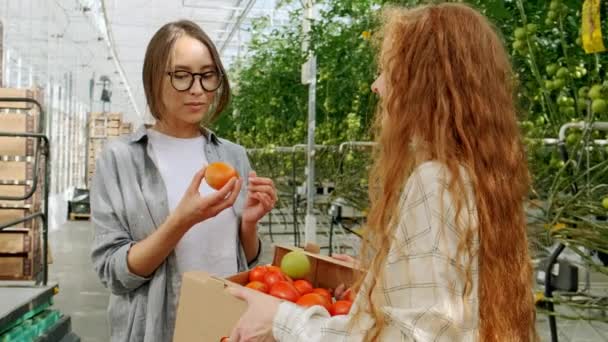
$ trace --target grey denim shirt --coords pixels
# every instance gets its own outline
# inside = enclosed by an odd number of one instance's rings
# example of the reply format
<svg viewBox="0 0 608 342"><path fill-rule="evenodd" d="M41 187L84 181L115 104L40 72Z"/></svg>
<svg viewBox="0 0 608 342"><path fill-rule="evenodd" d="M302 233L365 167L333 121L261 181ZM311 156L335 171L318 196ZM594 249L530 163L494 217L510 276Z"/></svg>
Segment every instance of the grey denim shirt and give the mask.
<svg viewBox="0 0 608 342"><path fill-rule="evenodd" d="M146 238L165 221L169 213L166 188L149 149L146 127L142 125L135 133L114 139L109 142L98 158L91 188L91 208L94 227L94 240L91 254L94 267L101 281L111 292L108 310L112 341L139 342L164 342L172 340L181 279L177 267L175 252L171 254L148 279L129 272L127 264L127 253L133 244ZM237 217L241 217L247 193L247 176L251 168L245 149L241 146L217 137L213 132L203 129L206 140L205 154L209 162L224 161L234 166L245 181L233 208ZM239 271L245 271L249 266L237 233L234 239L237 250L237 263Z"/></svg>

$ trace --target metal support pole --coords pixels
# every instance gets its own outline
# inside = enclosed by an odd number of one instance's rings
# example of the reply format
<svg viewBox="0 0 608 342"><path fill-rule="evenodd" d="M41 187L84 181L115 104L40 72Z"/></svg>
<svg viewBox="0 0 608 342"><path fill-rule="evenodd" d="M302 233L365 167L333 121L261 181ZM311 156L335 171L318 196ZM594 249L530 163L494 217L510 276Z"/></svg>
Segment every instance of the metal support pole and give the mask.
<svg viewBox="0 0 608 342"><path fill-rule="evenodd" d="M306 171L307 177L307 206L305 220L305 244L312 243L316 243L316 218L313 211L314 207L314 196L316 192L315 181L315 145L316 107L316 56L310 52L308 61L303 67L308 69L307 82L309 86L308 101L308 128L307 151L307 167ZM312 29L312 21L314 18L314 0L307 0L306 7L306 14L304 20L304 29L305 39L303 43L303 49L309 50L310 39L309 35Z"/></svg>

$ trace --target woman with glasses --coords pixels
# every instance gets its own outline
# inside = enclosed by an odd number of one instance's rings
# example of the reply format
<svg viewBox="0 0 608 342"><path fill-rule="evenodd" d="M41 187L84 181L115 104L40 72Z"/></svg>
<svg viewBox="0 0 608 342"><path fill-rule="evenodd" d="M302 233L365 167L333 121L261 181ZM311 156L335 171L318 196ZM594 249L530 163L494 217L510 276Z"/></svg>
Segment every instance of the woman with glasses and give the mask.
<svg viewBox="0 0 608 342"><path fill-rule="evenodd" d="M163 26L151 39L144 59L143 82L149 110L156 120L153 126L143 126L134 134L111 141L99 157L92 186L92 218L95 228L92 258L96 271L102 282L111 291L109 314L112 341L170 341L173 334L177 302L182 272L201 270L219 276L225 276L245 270L257 260L262 246L257 234L257 222L272 209L277 198L273 183L270 179L258 177L252 171L244 148L221 138L205 127L220 115L230 100L230 86L216 47L198 25L189 21L177 21ZM218 160L233 165L242 179L232 179L220 190L214 190L205 181L205 166Z"/></svg>

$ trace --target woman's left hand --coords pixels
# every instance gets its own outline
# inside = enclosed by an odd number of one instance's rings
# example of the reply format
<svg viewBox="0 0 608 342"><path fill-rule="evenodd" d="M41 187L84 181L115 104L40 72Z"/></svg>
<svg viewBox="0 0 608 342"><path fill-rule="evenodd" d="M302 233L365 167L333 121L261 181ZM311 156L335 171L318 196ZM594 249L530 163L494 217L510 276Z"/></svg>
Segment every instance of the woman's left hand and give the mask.
<svg viewBox="0 0 608 342"><path fill-rule="evenodd" d="M245 300L248 305L247 309L231 333L229 340L231 342L270 342L275 341L272 330L274 318L278 310L281 300L244 287L229 287L227 292L238 298Z"/></svg>
<svg viewBox="0 0 608 342"><path fill-rule="evenodd" d="M270 178L257 177L256 173L252 171L249 175L249 183L246 204L242 215L242 219L244 223L256 225L255 224L263 217L274 208L277 198L276 190L273 182Z"/></svg>

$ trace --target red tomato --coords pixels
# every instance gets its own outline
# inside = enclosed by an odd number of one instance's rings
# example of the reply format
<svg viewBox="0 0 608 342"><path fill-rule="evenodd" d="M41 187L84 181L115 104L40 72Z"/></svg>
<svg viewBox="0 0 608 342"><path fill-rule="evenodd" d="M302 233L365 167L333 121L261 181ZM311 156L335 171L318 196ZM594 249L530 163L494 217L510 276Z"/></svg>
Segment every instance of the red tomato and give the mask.
<svg viewBox="0 0 608 342"><path fill-rule="evenodd" d="M252 281L245 286L247 287L264 293L268 293L268 287L265 283L258 281Z"/></svg>
<svg viewBox="0 0 608 342"><path fill-rule="evenodd" d="M332 296L330 292L326 289L322 288L316 288L311 292L319 294L323 296L328 299L329 302L332 303Z"/></svg>
<svg viewBox="0 0 608 342"><path fill-rule="evenodd" d="M300 294L300 295L304 295L312 292L313 291L313 287L311 283L309 281L305 280L295 280L293 284Z"/></svg>
<svg viewBox="0 0 608 342"><path fill-rule="evenodd" d="M285 280L293 284L294 282L294 280L290 277L284 273L281 274L284 276Z"/></svg>
<svg viewBox="0 0 608 342"><path fill-rule="evenodd" d="M284 276L280 273L276 272L270 272L270 271L265 274L264 278L264 282L267 284L270 289L272 289L273 285L280 281L285 281L285 280Z"/></svg>
<svg viewBox="0 0 608 342"><path fill-rule="evenodd" d="M249 280L250 282L257 281L262 282L264 281L264 277L268 270L267 270L266 266L255 266L249 273Z"/></svg>
<svg viewBox="0 0 608 342"><path fill-rule="evenodd" d="M339 300L332 304L330 311L330 312L332 316L339 315L347 315L349 312L352 305L352 302L347 300Z"/></svg>
<svg viewBox="0 0 608 342"><path fill-rule="evenodd" d="M270 272L277 272L282 274L282 272L280 268L280 267L272 265L268 265L270 266L266 266L267 271Z"/></svg>
<svg viewBox="0 0 608 342"><path fill-rule="evenodd" d="M317 305L322 306L329 311L330 311L331 307L331 302L328 301L327 298L322 295L315 293L309 293L304 295L295 303L297 304L305 307L309 307Z"/></svg>
<svg viewBox="0 0 608 342"><path fill-rule="evenodd" d="M279 281L271 287L269 294L278 298L286 300L293 302L297 301L299 297L299 294L293 285L288 282L283 280L284 281Z"/></svg>

